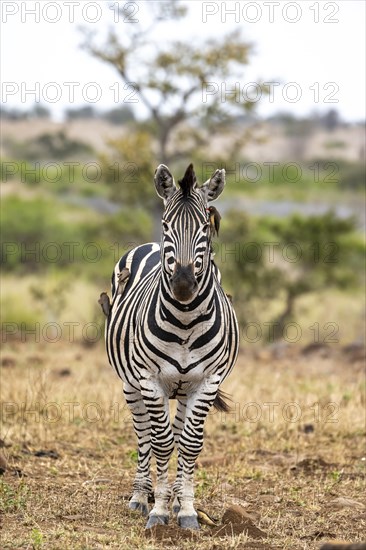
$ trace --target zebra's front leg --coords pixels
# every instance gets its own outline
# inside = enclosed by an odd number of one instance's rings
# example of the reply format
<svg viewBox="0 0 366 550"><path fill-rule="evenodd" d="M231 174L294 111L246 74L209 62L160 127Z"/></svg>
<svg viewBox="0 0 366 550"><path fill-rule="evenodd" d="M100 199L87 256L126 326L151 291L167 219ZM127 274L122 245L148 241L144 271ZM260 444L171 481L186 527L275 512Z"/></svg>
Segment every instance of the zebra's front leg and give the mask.
<svg viewBox="0 0 366 550"><path fill-rule="evenodd" d="M152 482L150 476L151 448L151 431L150 418L142 397L141 393L128 383L124 384L124 394L128 405L132 413L134 429L138 440L138 463L136 475L133 484L133 494L129 502L129 509L136 510L141 512L143 516L147 516L149 512L148 505L148 497L152 490Z"/></svg>
<svg viewBox="0 0 366 550"><path fill-rule="evenodd" d="M179 447L179 442L180 438L184 425L185 421L186 409L186 401L184 400L178 399L177 404L177 408L173 424L173 431L176 449L180 448ZM183 464L181 455L178 451L178 455L177 474L176 479L173 485L173 491L174 497L172 509L174 514L178 514L180 507L178 496L181 489L182 482L183 468Z"/></svg>
<svg viewBox="0 0 366 550"><path fill-rule="evenodd" d="M194 508L194 486L193 481L195 464L203 446L203 438L204 422L216 396L218 385L217 381L211 383L206 381L194 395L190 396L187 402L185 420L183 429L179 439L178 450L178 460L181 462L182 470L180 482L177 487L177 497L179 504L178 523L182 528L199 529L199 525L196 512Z"/></svg>
<svg viewBox="0 0 366 550"><path fill-rule="evenodd" d="M168 481L168 463L174 447L174 439L170 423L169 410L169 399L164 395L156 395L155 390L154 393L148 392L144 393L144 401L150 417L151 425L151 445L152 451L156 459L157 475L157 479L155 493L155 504L149 515L149 519L145 528L150 528L155 525L160 524L167 524L169 520L169 509L168 507L171 495L171 491Z"/></svg>

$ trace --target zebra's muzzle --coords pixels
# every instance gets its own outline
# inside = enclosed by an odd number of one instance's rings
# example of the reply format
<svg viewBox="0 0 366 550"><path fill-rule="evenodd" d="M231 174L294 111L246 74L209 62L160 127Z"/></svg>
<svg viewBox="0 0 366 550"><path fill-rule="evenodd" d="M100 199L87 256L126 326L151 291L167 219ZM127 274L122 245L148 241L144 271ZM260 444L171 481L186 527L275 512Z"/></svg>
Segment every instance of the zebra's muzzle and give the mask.
<svg viewBox="0 0 366 550"><path fill-rule="evenodd" d="M180 302L185 302L189 301L193 298L196 293L198 288L198 284L196 279L194 275L194 268L193 263L186 266L182 266L177 261L174 272L170 280L170 284L171 290L175 298Z"/></svg>

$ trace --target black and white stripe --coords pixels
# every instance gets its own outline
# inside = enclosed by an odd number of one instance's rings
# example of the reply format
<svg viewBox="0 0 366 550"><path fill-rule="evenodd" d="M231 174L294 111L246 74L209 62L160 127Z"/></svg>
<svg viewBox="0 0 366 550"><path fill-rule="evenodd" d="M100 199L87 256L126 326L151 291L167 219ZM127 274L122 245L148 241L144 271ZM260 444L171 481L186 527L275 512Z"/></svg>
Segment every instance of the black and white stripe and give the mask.
<svg viewBox="0 0 366 550"><path fill-rule="evenodd" d="M138 466L130 508L140 510L145 516L148 512L147 498L152 488L150 473L151 453L155 455L157 466L157 482L154 507L149 516L148 526L167 522L169 515L168 506L171 495L167 474L168 462L174 447L178 448L178 466L177 477L173 486L174 498L173 509L178 515L178 522L183 527L198 528L197 515L193 506L193 473L195 462L202 448L204 421L212 405L222 403L218 388L234 366L238 350L238 330L234 311L220 284L220 274L213 261L211 249L211 231L207 203L217 198L224 186L224 170L217 170L210 180L198 188L191 164L177 190L169 170L161 164L155 173L155 184L158 194L164 199L165 207L162 223L162 242L142 245L124 255L116 266L112 279L112 308L107 321L106 342L109 361L123 381L126 400L132 412L134 425L138 440ZM129 269L130 275L122 294L118 294L118 274L125 268ZM177 412L171 428L169 415L169 401L172 397L177 399Z"/></svg>

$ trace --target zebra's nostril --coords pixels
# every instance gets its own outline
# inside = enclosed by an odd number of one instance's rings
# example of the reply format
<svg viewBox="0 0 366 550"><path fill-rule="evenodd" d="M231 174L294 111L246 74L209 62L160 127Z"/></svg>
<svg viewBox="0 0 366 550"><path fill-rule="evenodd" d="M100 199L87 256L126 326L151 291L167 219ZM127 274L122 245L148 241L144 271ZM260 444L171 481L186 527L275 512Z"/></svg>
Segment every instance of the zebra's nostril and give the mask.
<svg viewBox="0 0 366 550"><path fill-rule="evenodd" d="M185 266L180 266L179 266L173 275L170 279L170 286L172 291L174 295L177 300L185 302L191 300L196 292L198 287L198 283L194 276L193 271L191 265Z"/></svg>

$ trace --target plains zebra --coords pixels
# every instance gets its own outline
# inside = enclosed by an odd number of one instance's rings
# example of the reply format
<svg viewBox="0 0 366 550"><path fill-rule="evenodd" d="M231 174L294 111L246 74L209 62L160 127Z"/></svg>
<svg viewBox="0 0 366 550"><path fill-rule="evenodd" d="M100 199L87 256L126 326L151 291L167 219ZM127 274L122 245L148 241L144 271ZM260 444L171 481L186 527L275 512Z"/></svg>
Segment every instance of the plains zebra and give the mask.
<svg viewBox="0 0 366 550"><path fill-rule="evenodd" d="M193 473L196 460L202 448L204 422L211 406L224 410L224 402L218 388L234 366L238 350L238 333L236 317L230 301L221 287L219 271L213 261L210 215L208 204L220 195L225 185L225 170L217 170L205 184L198 188L192 163L177 187L169 170L165 165L160 165L155 172L155 185L158 195L164 200L165 208L162 223L162 242L139 246L124 255L116 265L112 279L112 303L106 326L106 344L109 361L123 381L126 400L132 412L134 427L138 441L138 465L129 507L148 516L148 496L152 489L150 474L151 453L155 455L157 467L157 481L155 493L155 504L149 515L147 527L168 522L171 491L168 481L168 462L174 447L178 450L177 476L172 488L174 493L173 512L177 514L180 527L198 529L199 525L194 507ZM177 400L177 409L173 425L170 424L169 401L172 397ZM119 284L120 272L129 273L127 282L122 290Z"/></svg>

